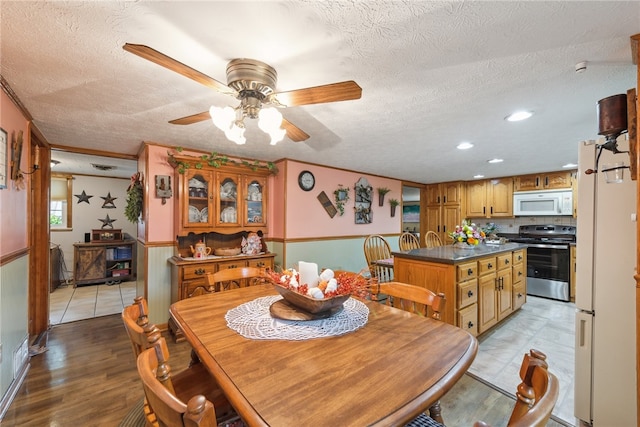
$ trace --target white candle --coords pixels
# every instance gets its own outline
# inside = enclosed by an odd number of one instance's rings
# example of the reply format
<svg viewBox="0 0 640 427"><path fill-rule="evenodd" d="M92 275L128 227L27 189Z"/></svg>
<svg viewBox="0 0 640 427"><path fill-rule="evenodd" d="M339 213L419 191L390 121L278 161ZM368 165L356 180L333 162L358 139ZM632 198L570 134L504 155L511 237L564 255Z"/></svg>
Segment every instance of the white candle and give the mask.
<svg viewBox="0 0 640 427"><path fill-rule="evenodd" d="M319 280L318 267L316 263L310 263L302 261L299 261L298 266L298 270L300 277L300 284L307 284L309 288L318 286Z"/></svg>

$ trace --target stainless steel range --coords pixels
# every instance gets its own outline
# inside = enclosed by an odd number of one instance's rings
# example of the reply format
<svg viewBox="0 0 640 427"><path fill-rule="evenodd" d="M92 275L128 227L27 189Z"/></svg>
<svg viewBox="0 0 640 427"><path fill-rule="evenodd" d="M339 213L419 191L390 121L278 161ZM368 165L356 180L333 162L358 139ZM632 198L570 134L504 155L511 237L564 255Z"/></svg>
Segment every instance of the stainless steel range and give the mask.
<svg viewBox="0 0 640 427"><path fill-rule="evenodd" d="M524 225L519 227L519 237L509 239L511 241L528 245L527 254L527 294L564 301L570 301L570 244L576 242L576 227L560 225Z"/></svg>

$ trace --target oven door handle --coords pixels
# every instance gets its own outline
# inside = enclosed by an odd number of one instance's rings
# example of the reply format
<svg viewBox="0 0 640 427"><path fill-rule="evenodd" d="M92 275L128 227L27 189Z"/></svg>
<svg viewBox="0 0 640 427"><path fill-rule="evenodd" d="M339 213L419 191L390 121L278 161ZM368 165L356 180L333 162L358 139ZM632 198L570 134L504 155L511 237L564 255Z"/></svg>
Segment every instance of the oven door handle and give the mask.
<svg viewBox="0 0 640 427"><path fill-rule="evenodd" d="M569 249L569 245L546 244L528 244L529 247L536 248L540 248L559 249L565 249L563 250Z"/></svg>

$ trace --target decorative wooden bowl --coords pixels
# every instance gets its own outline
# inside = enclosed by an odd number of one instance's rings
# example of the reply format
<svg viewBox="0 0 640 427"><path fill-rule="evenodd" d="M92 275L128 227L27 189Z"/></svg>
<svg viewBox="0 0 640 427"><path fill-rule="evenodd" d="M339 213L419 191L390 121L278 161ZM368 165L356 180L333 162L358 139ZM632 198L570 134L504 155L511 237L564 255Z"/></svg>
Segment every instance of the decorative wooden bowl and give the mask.
<svg viewBox="0 0 640 427"><path fill-rule="evenodd" d="M214 255L221 256L231 256L240 254L241 250L241 248L215 248L214 251Z"/></svg>
<svg viewBox="0 0 640 427"><path fill-rule="evenodd" d="M336 296L319 300L296 292L276 284L274 287L279 294L290 304L306 312L314 314L330 311L331 310L342 305L346 300L350 298L349 294Z"/></svg>

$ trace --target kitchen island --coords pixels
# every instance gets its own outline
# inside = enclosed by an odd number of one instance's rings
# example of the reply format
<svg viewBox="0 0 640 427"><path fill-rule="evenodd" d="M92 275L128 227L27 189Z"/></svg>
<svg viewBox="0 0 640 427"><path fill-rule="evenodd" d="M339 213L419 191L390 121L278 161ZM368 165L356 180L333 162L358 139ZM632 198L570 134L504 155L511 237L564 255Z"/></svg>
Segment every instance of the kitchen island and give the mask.
<svg viewBox="0 0 640 427"><path fill-rule="evenodd" d="M420 286L445 294L446 302L442 317L443 321L462 328L475 335L484 333L521 307L526 301L526 245L515 243L508 243L500 245L490 245L482 244L471 250L461 250L452 245L393 252L395 280Z"/></svg>

